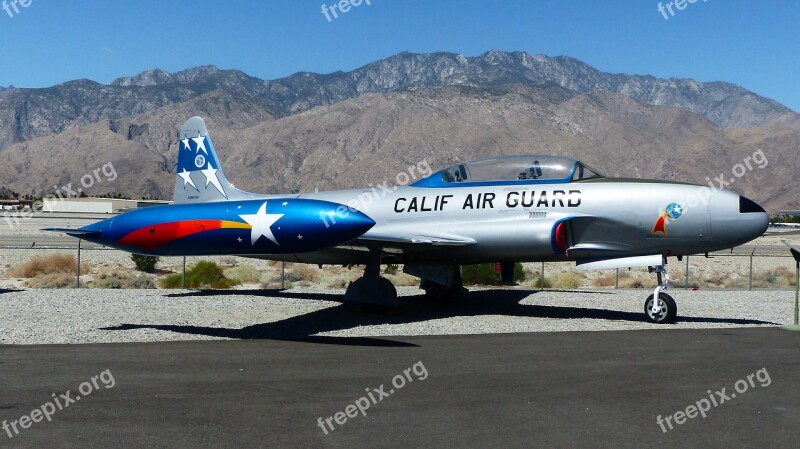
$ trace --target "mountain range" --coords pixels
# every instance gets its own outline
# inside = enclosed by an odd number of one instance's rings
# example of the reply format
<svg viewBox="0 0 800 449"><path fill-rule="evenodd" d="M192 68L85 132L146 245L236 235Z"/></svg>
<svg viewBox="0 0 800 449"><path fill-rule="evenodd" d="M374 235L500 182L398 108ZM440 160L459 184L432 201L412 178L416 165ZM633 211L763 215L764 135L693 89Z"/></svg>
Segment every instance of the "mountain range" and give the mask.
<svg viewBox="0 0 800 449"><path fill-rule="evenodd" d="M106 85L87 80L71 81L48 88L31 89L11 87L0 89L0 186L25 194L44 195L67 183L78 185L82 176L110 161L119 175L114 181L98 181L85 192L90 195L114 193L132 197L170 198L174 180L174 163L178 146L178 128L190 115L204 116L229 178L242 189L264 192L278 192L365 186L395 180L397 174L424 160L435 168L457 161L503 154L532 153L558 154L579 158L611 175L687 181L705 184L722 174L732 183L728 188L752 197L770 210L800 209L800 196L792 186L800 170L797 153L800 136L800 115L779 103L729 83L605 73L573 58L490 51L474 58L450 53L416 54L402 53L349 72L322 74L302 72L278 80L263 80L238 71L204 66L173 73L153 69ZM768 165L734 176L734 167L759 150L768 158Z"/></svg>

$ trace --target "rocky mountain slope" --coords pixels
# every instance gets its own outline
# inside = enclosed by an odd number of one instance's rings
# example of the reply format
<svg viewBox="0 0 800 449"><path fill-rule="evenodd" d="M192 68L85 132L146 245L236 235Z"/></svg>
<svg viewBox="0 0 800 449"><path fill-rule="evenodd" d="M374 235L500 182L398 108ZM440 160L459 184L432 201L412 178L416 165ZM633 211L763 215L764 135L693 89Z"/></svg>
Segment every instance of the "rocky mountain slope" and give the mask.
<svg viewBox="0 0 800 449"><path fill-rule="evenodd" d="M192 114L205 117L229 178L241 188L267 192L353 187L394 181L398 173L425 159L434 168L459 160L514 153L548 153L574 156L613 175L650 177L705 183L723 173L731 179L733 167L760 149L769 160L767 167L750 170L730 186L773 209L800 208L800 199L792 185L800 170L797 155L800 133L799 116L786 107L734 85L604 73L571 58L496 52L472 58L446 53L424 55L400 54L350 72L322 75L302 72L280 80L264 81L239 72L200 67L176 73L153 70L103 85L82 79L45 89L0 89L0 185L22 193L47 194L56 186L79 183L82 175L110 161L120 174L113 182L97 182L87 194L118 193L131 197L171 198L178 127Z"/></svg>

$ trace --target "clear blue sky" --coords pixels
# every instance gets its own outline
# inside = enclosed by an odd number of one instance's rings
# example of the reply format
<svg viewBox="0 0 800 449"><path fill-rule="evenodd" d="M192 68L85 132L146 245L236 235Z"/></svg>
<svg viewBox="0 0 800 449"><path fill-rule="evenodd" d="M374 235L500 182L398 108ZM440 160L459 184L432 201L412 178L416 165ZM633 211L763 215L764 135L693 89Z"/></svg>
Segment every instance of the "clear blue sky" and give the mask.
<svg viewBox="0 0 800 449"><path fill-rule="evenodd" d="M237 69L265 79L279 78L300 71L328 72L350 70L402 51L420 52L449 51L474 56L491 49L572 56L605 71L673 77L686 77L704 81L730 81L800 111L800 3L791 1L697 0L665 21L654 0L619 1L493 0L371 0L328 22L321 11L321 4L333 5L334 0L205 1L201 0L77 0L73 1L30 0L31 4L11 17L0 8L0 86L41 87L83 77L104 83L154 67L175 71L198 65L212 64L225 69Z"/></svg>

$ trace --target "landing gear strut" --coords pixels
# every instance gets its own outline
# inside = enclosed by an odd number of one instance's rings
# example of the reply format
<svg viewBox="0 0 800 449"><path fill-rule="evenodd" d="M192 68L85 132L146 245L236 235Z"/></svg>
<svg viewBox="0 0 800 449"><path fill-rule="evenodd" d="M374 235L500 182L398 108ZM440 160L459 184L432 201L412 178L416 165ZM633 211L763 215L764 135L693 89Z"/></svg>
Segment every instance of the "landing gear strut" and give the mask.
<svg viewBox="0 0 800 449"><path fill-rule="evenodd" d="M658 284L653 293L645 300L644 310L647 321L659 324L674 323L677 313L677 306L673 298L662 290L668 289L669 279L665 264L649 268L649 272L655 272L658 280Z"/></svg>
<svg viewBox="0 0 800 449"><path fill-rule="evenodd" d="M367 305L377 309L391 309L398 306L397 292L393 284L387 279L380 276L380 265L382 254L380 250L370 251L370 256L363 276L355 281L350 283L345 293L344 298L345 302L359 303Z"/></svg>

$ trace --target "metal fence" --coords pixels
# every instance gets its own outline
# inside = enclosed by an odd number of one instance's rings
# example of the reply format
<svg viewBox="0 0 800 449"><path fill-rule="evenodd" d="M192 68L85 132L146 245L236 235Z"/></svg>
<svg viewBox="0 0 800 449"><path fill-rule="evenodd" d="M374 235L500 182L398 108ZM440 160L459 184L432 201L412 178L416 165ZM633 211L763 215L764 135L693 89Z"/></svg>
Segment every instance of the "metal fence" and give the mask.
<svg viewBox="0 0 800 449"><path fill-rule="evenodd" d="M779 245L767 247L741 247L733 251L713 253L706 257L701 255L685 257L681 263L672 258L668 267L672 287L697 288L748 289L792 289L795 284L794 259ZM576 273L573 262L522 263L523 276L517 283L533 288L554 288L559 289L582 288L600 289L629 288L649 288L655 285L655 276L647 273L646 269L620 269ZM78 245L26 246L4 244L0 239L0 253L6 270L24 263L34 256L61 253L73 254L79 261L92 267L114 267L126 270L133 270L134 266L129 253L83 242L79 250ZM226 256L204 257L162 257L158 266L169 267L170 272L179 272L201 260L210 260L227 264L248 264L259 270L272 272L273 284L279 281L281 287L286 286L285 273L297 264L283 263ZM494 285L498 283L499 274L492 269L480 271L486 273L486 279L471 279L472 284ZM361 274L361 270L355 269L351 271L354 278ZM414 280L406 280L406 285L412 285ZM76 285L81 281L76 273Z"/></svg>

